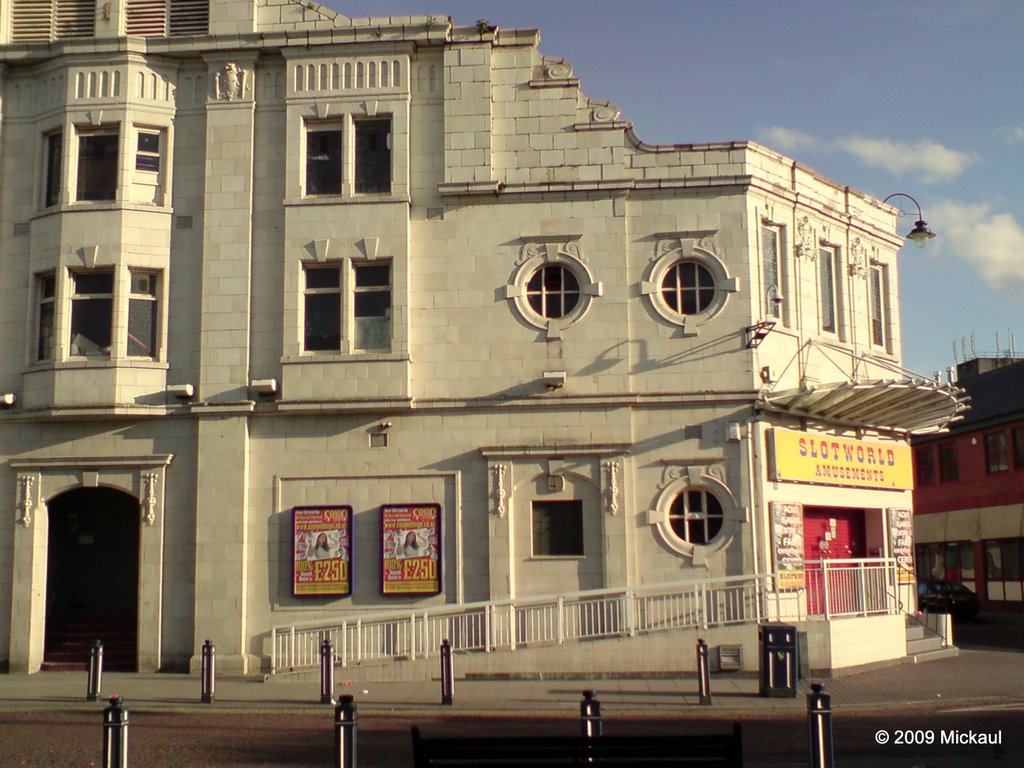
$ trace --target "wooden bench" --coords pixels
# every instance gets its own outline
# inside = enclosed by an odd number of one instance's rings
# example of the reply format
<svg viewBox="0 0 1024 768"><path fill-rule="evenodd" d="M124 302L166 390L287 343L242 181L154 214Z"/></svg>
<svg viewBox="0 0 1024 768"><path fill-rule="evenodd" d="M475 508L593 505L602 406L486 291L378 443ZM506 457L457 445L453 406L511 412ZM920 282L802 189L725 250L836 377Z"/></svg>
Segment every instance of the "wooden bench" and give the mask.
<svg viewBox="0 0 1024 768"><path fill-rule="evenodd" d="M472 768L476 766L491 768L559 768L567 766L615 765L619 766L644 765L686 768L742 768L741 726L736 722L731 733L663 736L603 736L590 739L581 736L559 737L422 737L418 727L411 728L415 768Z"/></svg>

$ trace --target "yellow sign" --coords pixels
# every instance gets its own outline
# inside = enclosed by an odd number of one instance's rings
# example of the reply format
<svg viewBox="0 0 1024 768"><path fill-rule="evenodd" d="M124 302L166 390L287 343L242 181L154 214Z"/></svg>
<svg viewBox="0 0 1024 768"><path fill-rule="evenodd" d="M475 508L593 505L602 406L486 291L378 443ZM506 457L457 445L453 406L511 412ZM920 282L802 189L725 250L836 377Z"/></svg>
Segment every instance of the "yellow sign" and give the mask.
<svg viewBox="0 0 1024 768"><path fill-rule="evenodd" d="M804 482L831 485L905 490L913 487L911 451L908 445L899 443L884 443L775 428L770 431L768 438L771 454L770 476L773 481L790 482Z"/></svg>

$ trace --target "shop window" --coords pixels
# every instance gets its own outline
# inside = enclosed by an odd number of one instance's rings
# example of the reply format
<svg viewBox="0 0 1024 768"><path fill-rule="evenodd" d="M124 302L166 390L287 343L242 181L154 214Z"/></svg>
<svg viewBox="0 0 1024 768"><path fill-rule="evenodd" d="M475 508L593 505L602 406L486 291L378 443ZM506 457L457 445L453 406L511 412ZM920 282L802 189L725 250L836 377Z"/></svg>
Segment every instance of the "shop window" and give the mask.
<svg viewBox="0 0 1024 768"><path fill-rule="evenodd" d="M61 200L61 193L63 186L62 172L63 166L63 132L56 132L46 136L46 161L45 194L44 203L46 207L58 205Z"/></svg>
<svg viewBox="0 0 1024 768"><path fill-rule="evenodd" d="M917 484L920 486L929 485L935 483L936 479L935 452L933 446L926 446L921 448L917 449L915 456L917 473Z"/></svg>
<svg viewBox="0 0 1024 768"><path fill-rule="evenodd" d="M71 324L70 355L75 356L98 357L109 357L111 350L111 335L114 299L114 272L84 272L73 274L72 279L74 287L71 305Z"/></svg>
<svg viewBox="0 0 1024 768"><path fill-rule="evenodd" d="M720 501L712 494L703 490L687 490L678 494L672 502L668 516L669 524L673 533L682 540L690 544L699 545L707 544L715 539L721 531L724 521L724 514Z"/></svg>
<svg viewBox="0 0 1024 768"><path fill-rule="evenodd" d="M136 170L158 173L160 169L160 133L152 131L139 131L137 141L136 160L135 164Z"/></svg>
<svg viewBox="0 0 1024 768"><path fill-rule="evenodd" d="M818 255L819 273L821 324L822 331L835 334L837 330L837 316L838 306L835 277L836 271L837 252L835 248L821 248Z"/></svg>
<svg viewBox="0 0 1024 768"><path fill-rule="evenodd" d="M53 359L55 352L55 321L56 281L55 274L38 275L37 282L39 299L37 325L37 348L36 359L40 361Z"/></svg>
<svg viewBox="0 0 1024 768"><path fill-rule="evenodd" d="M682 315L695 315L706 311L713 305L715 298L715 278L706 267L695 261L679 261L666 272L661 285L661 294L664 301L672 311Z"/></svg>
<svg viewBox="0 0 1024 768"><path fill-rule="evenodd" d="M356 193L391 193L391 118L357 119L354 124L355 144L355 183L354 188Z"/></svg>
<svg viewBox="0 0 1024 768"><path fill-rule="evenodd" d="M984 546L986 562L985 573L986 586L989 599L1020 601L1024 595L1024 562L1024 539L1018 539L990 540L984 542Z"/></svg>
<svg viewBox="0 0 1024 768"><path fill-rule="evenodd" d="M537 269L530 278L526 286L527 301L532 311L541 318L558 319L565 317L575 309L580 300L580 283L573 271L566 266L557 264L548 264Z"/></svg>
<svg viewBox="0 0 1024 768"><path fill-rule="evenodd" d="M939 460L939 477L941 482L955 482L959 480L958 459L956 447L955 443L945 443L938 446Z"/></svg>
<svg viewBox="0 0 1024 768"><path fill-rule="evenodd" d="M871 341L874 346L888 347L889 341L887 330L888 298L887 293L887 268L883 265L873 265L870 270L869 283Z"/></svg>
<svg viewBox="0 0 1024 768"><path fill-rule="evenodd" d="M341 270L337 265L324 267L306 267L305 272L304 330L304 349L308 351L339 351L341 347Z"/></svg>
<svg viewBox="0 0 1024 768"><path fill-rule="evenodd" d="M579 499L570 501L534 501L532 507L532 552L534 557L584 557L583 514L583 504Z"/></svg>
<svg viewBox="0 0 1024 768"><path fill-rule="evenodd" d="M1004 472L1009 469L1009 459L1005 432L989 433L985 437L986 467L989 474Z"/></svg>
<svg viewBox="0 0 1024 768"><path fill-rule="evenodd" d="M1014 461L1015 469L1019 470L1024 469L1024 426L1013 428L1013 439Z"/></svg>
<svg viewBox="0 0 1024 768"><path fill-rule="evenodd" d="M917 565L917 575L919 579L932 579L973 582L976 576L975 571L973 545L969 542L942 542L940 543L920 544L915 547L915 557Z"/></svg>
<svg viewBox="0 0 1024 768"><path fill-rule="evenodd" d="M305 194L310 195L336 195L342 193L342 127L323 124L315 124L306 131L306 171Z"/></svg>
<svg viewBox="0 0 1024 768"><path fill-rule="evenodd" d="M765 306L764 310L766 316L781 319L784 296L782 288L781 273L781 232L779 228L774 226L762 226L761 235L763 270L763 285Z"/></svg>
<svg viewBox="0 0 1024 768"><path fill-rule="evenodd" d="M77 188L76 199L92 201L114 200L117 192L118 141L119 137L116 131L80 133L78 147Z"/></svg>
<svg viewBox="0 0 1024 768"><path fill-rule="evenodd" d="M370 350L389 349L391 345L390 321L391 307L390 263L353 264L355 282L353 306L354 330L354 349L359 350Z"/></svg>
<svg viewBox="0 0 1024 768"><path fill-rule="evenodd" d="M158 276L155 272L130 271L130 286L128 322L127 354L131 357L148 357L153 358L157 356L158 304Z"/></svg>

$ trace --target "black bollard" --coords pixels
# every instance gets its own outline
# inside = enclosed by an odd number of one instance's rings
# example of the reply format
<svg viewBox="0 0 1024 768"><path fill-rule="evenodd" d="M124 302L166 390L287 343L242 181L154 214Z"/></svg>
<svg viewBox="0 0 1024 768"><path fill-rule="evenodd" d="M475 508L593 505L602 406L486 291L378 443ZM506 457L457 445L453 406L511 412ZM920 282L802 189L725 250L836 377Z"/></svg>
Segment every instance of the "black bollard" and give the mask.
<svg viewBox="0 0 1024 768"><path fill-rule="evenodd" d="M208 638L202 647L201 660L201 703L212 703L214 698L215 680L215 646Z"/></svg>
<svg viewBox="0 0 1024 768"><path fill-rule="evenodd" d="M330 639L326 638L322 642L320 650L321 659L320 690L320 703L333 703L334 689L334 671L335 659L333 645Z"/></svg>
<svg viewBox="0 0 1024 768"><path fill-rule="evenodd" d="M592 738L602 736L601 704L596 696L596 691L590 690L583 690L583 699L580 705L581 727L581 735L585 738Z"/></svg>
<svg viewBox="0 0 1024 768"><path fill-rule="evenodd" d="M696 648L697 658L697 669L699 701L699 705L711 705L712 701L710 689L710 675L708 655L708 646L703 639L698 639Z"/></svg>
<svg viewBox="0 0 1024 768"><path fill-rule="evenodd" d="M124 707L122 697L114 695L109 698L109 706L103 710L103 747L102 768L128 768L128 709Z"/></svg>
<svg viewBox="0 0 1024 768"><path fill-rule="evenodd" d="M103 655L103 645L101 640L97 639L92 644L90 651L87 673L87 690L86 701L98 701L101 688L102 667Z"/></svg>
<svg viewBox="0 0 1024 768"><path fill-rule="evenodd" d="M441 705L453 705L454 685L452 651L449 640L445 639L441 642L440 651L441 679Z"/></svg>
<svg viewBox="0 0 1024 768"><path fill-rule="evenodd" d="M336 768L355 768L356 760L357 711L351 695L343 695L335 708L335 738Z"/></svg>
<svg viewBox="0 0 1024 768"><path fill-rule="evenodd" d="M813 692L807 695L808 713L808 726L810 761L811 768L833 768L834 763L832 727L832 714L830 696L824 693L824 685L815 683L811 687Z"/></svg>

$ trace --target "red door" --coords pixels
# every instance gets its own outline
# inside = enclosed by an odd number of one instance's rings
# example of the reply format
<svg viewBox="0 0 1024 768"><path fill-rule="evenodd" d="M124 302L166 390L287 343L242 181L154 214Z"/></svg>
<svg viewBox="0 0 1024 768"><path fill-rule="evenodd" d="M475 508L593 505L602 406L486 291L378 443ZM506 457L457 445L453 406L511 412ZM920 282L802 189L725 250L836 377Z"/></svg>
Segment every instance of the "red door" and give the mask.
<svg viewBox="0 0 1024 768"><path fill-rule="evenodd" d="M803 511L805 559L808 563L806 576L807 598L807 610L809 615L818 615L824 613L825 603L824 594L826 573L818 561L856 559L866 557L866 544L864 510L857 510L815 507L805 507ZM829 565L829 613L845 613L853 610L856 596L845 584L849 579L840 571L842 564Z"/></svg>

